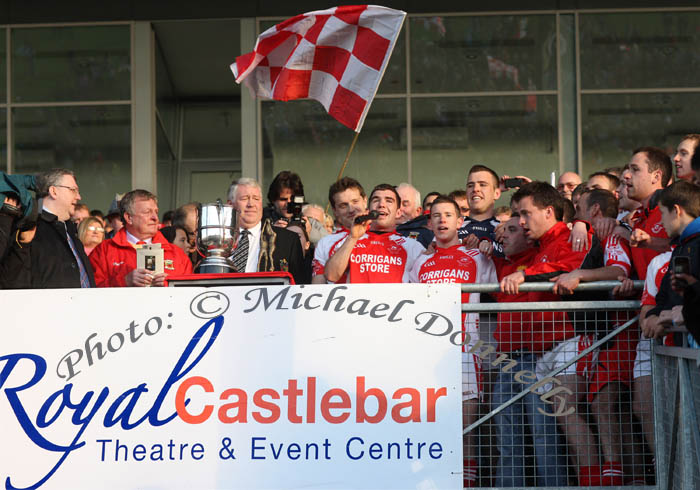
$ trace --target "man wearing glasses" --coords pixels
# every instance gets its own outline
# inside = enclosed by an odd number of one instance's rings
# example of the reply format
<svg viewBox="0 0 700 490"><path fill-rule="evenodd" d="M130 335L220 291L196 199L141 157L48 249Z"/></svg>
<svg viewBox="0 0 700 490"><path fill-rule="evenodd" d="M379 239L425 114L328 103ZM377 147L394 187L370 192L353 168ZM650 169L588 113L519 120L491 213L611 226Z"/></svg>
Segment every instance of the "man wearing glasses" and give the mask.
<svg viewBox="0 0 700 490"><path fill-rule="evenodd" d="M560 177L558 181L557 190L562 197L566 199L571 200L573 191L578 185L582 183L581 177L577 174L573 172L564 172Z"/></svg>
<svg viewBox="0 0 700 490"><path fill-rule="evenodd" d="M52 169L37 176L37 198L43 198L43 203L35 227L23 231L17 230L12 238L12 244L4 261L1 273L5 288L84 288L95 287L93 271L82 244L78 238L76 226L70 219L81 196L73 172L67 169Z"/></svg>

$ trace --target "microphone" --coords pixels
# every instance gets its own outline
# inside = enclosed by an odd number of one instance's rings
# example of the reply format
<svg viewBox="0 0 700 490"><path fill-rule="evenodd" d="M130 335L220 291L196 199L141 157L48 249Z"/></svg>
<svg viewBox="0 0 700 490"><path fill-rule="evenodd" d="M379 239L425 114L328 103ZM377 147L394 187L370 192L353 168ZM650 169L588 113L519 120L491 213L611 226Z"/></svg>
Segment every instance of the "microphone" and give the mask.
<svg viewBox="0 0 700 490"><path fill-rule="evenodd" d="M361 224L367 221L377 219L380 215L378 211L374 210L372 210L366 215L356 217L354 221L354 224Z"/></svg>

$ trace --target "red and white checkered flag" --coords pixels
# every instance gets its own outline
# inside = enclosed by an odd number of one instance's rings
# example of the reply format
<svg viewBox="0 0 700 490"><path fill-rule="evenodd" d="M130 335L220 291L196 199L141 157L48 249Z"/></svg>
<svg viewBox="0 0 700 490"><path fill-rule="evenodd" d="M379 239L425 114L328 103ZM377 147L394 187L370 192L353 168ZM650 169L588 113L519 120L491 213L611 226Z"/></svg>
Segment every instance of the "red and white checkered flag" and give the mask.
<svg viewBox="0 0 700 490"><path fill-rule="evenodd" d="M344 6L298 15L272 27L260 35L253 52L237 57L231 68L238 83L244 81L257 97L284 101L307 98L318 100L331 116L356 132L360 130L383 75L405 17L405 12L378 6L363 5L359 6Z"/></svg>

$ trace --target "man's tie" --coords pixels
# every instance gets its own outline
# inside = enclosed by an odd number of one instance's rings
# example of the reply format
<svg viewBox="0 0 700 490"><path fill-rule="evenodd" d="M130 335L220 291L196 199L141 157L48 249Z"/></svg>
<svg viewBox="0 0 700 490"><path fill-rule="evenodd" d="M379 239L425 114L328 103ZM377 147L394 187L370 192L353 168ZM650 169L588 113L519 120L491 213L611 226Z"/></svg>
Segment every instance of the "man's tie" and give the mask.
<svg viewBox="0 0 700 490"><path fill-rule="evenodd" d="M248 256L249 246L249 239L248 237L250 233L249 231L244 229L241 233L239 240L238 245L233 254L232 258L235 272L241 273L245 272Z"/></svg>
<svg viewBox="0 0 700 490"><path fill-rule="evenodd" d="M74 243L67 229L65 223L63 223L66 230L67 241L72 252L76 260L79 270L80 276L81 288L90 288L91 286L89 281L89 277L82 261L81 260Z"/></svg>

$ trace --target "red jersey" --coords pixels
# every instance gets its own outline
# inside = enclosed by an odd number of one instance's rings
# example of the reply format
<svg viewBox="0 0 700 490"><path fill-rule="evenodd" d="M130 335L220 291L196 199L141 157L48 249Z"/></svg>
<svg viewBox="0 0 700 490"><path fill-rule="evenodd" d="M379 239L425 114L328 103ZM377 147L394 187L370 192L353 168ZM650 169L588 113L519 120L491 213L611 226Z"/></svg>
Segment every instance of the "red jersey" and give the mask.
<svg viewBox="0 0 700 490"><path fill-rule="evenodd" d="M367 232L355 245L350 256L348 269L349 273L349 283L395 283L408 282L408 276L416 260L426 251L418 241L406 238L393 232L383 233Z"/></svg>
<svg viewBox="0 0 700 490"><path fill-rule="evenodd" d="M610 235L606 240L604 246L604 267L616 266L625 271L625 275L629 278L631 271L631 248L628 240L615 235Z"/></svg>
<svg viewBox="0 0 700 490"><path fill-rule="evenodd" d="M648 233L651 237L668 238L662 223L660 208L657 206L650 210L647 207L634 215L637 219L634 225L634 229L640 229ZM660 251L649 248L632 247L631 252L632 262L639 279L644 280L646 277L648 267L653 258L660 254Z"/></svg>
<svg viewBox="0 0 700 490"><path fill-rule="evenodd" d="M475 283L480 284L497 282L496 270L492 261L475 249L467 249L461 245L456 245L448 248L436 248L436 252L430 255L422 254L416 261L410 272L409 281L415 283ZM478 313L471 313L462 317L464 327L471 333L475 332L478 324ZM480 293L462 293L462 303L480 303Z"/></svg>
<svg viewBox="0 0 700 490"><path fill-rule="evenodd" d="M652 259L647 269L646 277L642 296L641 305L656 306L656 302L655 298L658 293L661 282L668 269L672 252L669 251L661 253Z"/></svg>
<svg viewBox="0 0 700 490"><path fill-rule="evenodd" d="M126 231L123 227L115 235L112 239L105 240L97 246L89 256L90 261L93 268L97 287L126 287L125 276L136 268L136 248L127 240ZM152 239L152 243L159 243L164 252L164 273L169 274L179 275L192 273L192 265L186 254L178 247L169 243L161 233L157 232Z"/></svg>

